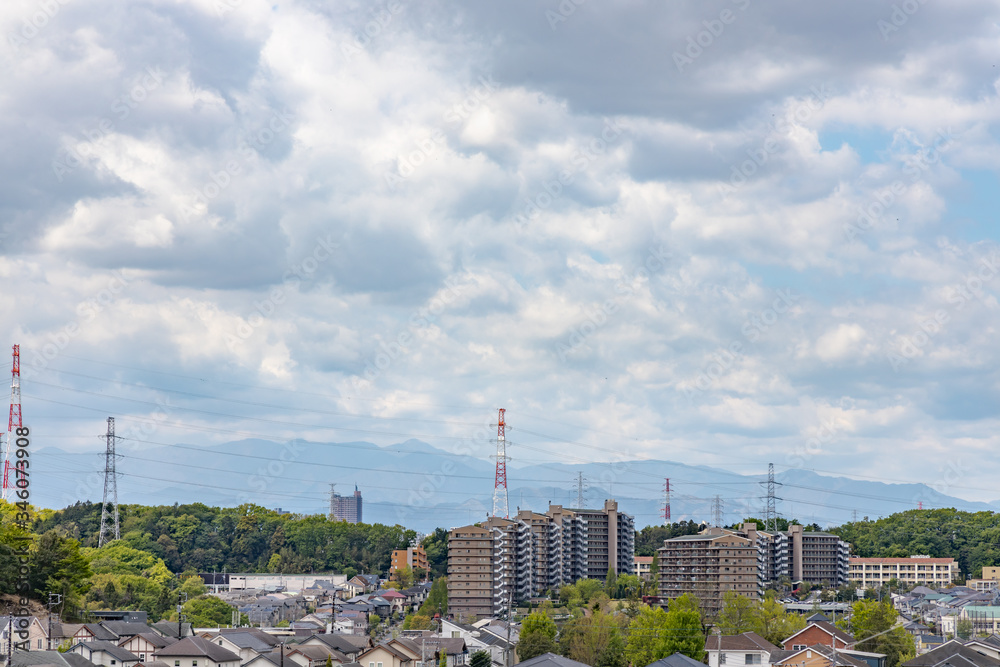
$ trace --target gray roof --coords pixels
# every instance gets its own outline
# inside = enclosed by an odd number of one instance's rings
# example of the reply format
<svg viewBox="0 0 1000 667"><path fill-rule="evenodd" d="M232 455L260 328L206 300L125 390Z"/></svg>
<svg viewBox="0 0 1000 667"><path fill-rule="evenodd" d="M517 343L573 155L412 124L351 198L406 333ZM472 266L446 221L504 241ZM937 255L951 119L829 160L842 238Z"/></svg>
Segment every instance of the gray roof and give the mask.
<svg viewBox="0 0 1000 667"><path fill-rule="evenodd" d="M222 634L217 636L231 642L240 648L247 648L259 653L269 652L274 645L249 632L233 632ZM214 642L218 645L218 640Z"/></svg>
<svg viewBox="0 0 1000 667"><path fill-rule="evenodd" d="M169 637L178 638L178 622L160 621L152 624L150 627L160 634ZM192 629L190 623L181 623L181 630L182 634L185 638L191 635Z"/></svg>
<svg viewBox="0 0 1000 667"><path fill-rule="evenodd" d="M55 665L58 667L70 667L63 655L56 651L24 651L19 649L15 649L12 658L12 663L13 667L22 667L46 665Z"/></svg>
<svg viewBox="0 0 1000 667"><path fill-rule="evenodd" d="M158 658L163 657L197 657L204 656L216 662L229 662L234 661L239 662L240 659L238 655L202 637L188 637L157 651L153 654Z"/></svg>
<svg viewBox="0 0 1000 667"><path fill-rule="evenodd" d="M131 662L139 662L139 657L127 650L118 646L114 643L106 641L91 641L89 642L80 642L73 646L71 650L75 652L78 647L82 647L87 653L84 657L97 652L102 652L106 653L117 660L124 663Z"/></svg>
<svg viewBox="0 0 1000 667"><path fill-rule="evenodd" d="M562 656L551 653L545 653L534 658L518 663L519 667L589 667L584 663L578 662ZM701 663L697 663L701 667L705 667Z"/></svg>
<svg viewBox="0 0 1000 667"><path fill-rule="evenodd" d="M934 649L903 663L903 667L933 667L945 662L949 662L958 667L957 662L967 661L978 667L1000 667L1000 661L980 653L958 641L952 640Z"/></svg>
<svg viewBox="0 0 1000 667"><path fill-rule="evenodd" d="M651 663L648 667L705 667L702 663L680 653L676 653L672 655Z"/></svg>
<svg viewBox="0 0 1000 667"><path fill-rule="evenodd" d="M777 646L775 646L762 637L753 632L746 632L739 635L727 636L729 635L710 635L706 638L705 645L705 649L715 651L721 650L730 651L752 651L761 650L769 653L779 650Z"/></svg>
<svg viewBox="0 0 1000 667"><path fill-rule="evenodd" d="M145 640L150 644L157 648L163 648L179 640L172 637L165 637L156 633L147 628L145 632L140 633L134 636L140 637ZM128 641L130 638L121 641Z"/></svg>
<svg viewBox="0 0 1000 667"><path fill-rule="evenodd" d="M125 637L133 636L144 633L148 633L150 629L148 625L144 623L121 621L103 621L99 624L112 632L120 638Z"/></svg>
<svg viewBox="0 0 1000 667"><path fill-rule="evenodd" d="M78 654L68 652L61 654L63 658L71 667L95 667L93 663L83 656Z"/></svg>

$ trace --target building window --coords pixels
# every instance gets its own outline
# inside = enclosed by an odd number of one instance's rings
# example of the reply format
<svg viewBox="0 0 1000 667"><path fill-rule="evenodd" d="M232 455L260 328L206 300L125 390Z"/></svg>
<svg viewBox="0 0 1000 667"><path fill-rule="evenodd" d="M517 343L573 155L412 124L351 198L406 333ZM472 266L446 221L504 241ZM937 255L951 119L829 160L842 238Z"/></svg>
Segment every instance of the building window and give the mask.
<svg viewBox="0 0 1000 667"><path fill-rule="evenodd" d="M174 665L176 667L180 667L180 660L178 659L179 660L175 660Z"/></svg>
<svg viewBox="0 0 1000 667"><path fill-rule="evenodd" d="M807 645L793 645L793 650L798 651L807 648Z"/></svg>
<svg viewBox="0 0 1000 667"><path fill-rule="evenodd" d="M115 659L111 659L110 661L111 665L116 665L116 661Z"/></svg>
<svg viewBox="0 0 1000 667"><path fill-rule="evenodd" d="M720 652L719 660L719 664L722 665L726 664L726 655L727 654Z"/></svg>
<svg viewBox="0 0 1000 667"><path fill-rule="evenodd" d="M761 658L760 654L754 654L745 654L745 665L757 665L761 664Z"/></svg>

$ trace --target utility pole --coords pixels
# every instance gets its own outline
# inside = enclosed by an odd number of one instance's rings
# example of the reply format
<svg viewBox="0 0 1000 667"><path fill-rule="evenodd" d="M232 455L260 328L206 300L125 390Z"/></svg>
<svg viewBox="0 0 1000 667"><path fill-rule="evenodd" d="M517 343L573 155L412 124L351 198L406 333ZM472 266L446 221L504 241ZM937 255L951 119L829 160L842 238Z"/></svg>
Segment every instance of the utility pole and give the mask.
<svg viewBox="0 0 1000 667"><path fill-rule="evenodd" d="M178 603L177 607L178 615L178 640L183 639L182 616L182 608L184 603L186 603L188 596L186 592L178 592ZM182 601L181 596L184 596Z"/></svg>
<svg viewBox="0 0 1000 667"><path fill-rule="evenodd" d="M47 646L47 650L52 651L52 617L53 613L52 610L54 606L60 604L62 600L62 595L60 594L50 592L48 595L48 625Z"/></svg>

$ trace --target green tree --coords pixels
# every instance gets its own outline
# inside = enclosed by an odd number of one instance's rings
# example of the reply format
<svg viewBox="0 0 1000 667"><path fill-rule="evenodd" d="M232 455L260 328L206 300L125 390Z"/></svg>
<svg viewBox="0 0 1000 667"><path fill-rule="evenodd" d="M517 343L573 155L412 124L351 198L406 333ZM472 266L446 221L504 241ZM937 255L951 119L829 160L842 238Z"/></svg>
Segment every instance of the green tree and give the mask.
<svg viewBox="0 0 1000 667"><path fill-rule="evenodd" d="M692 595L686 594L670 601L667 615L666 632L662 642L665 652L660 658L677 653L681 653L697 661L702 661L705 656L704 646L705 640L698 600Z"/></svg>
<svg viewBox="0 0 1000 667"><path fill-rule="evenodd" d="M440 658L438 667L447 667L447 652L444 650L440 650Z"/></svg>
<svg viewBox="0 0 1000 667"><path fill-rule="evenodd" d="M759 608L759 603L743 595L739 595L733 591L727 591L723 596L723 605L716 620L716 625L722 635L737 635L755 629L755 621Z"/></svg>
<svg viewBox="0 0 1000 667"><path fill-rule="evenodd" d="M554 621L547 614L535 611L531 613L524 619L521 629L521 638L526 634L540 633L554 640L557 632L557 627Z"/></svg>
<svg viewBox="0 0 1000 667"><path fill-rule="evenodd" d="M419 613L425 615L432 617L436 614L441 614L442 618L447 613L448 603L447 578L442 576L435 579L429 592L428 597L421 606Z"/></svg>
<svg viewBox="0 0 1000 667"><path fill-rule="evenodd" d="M797 614L787 612L778 600L774 591L767 591L765 599L759 602L754 616L753 631L771 643L780 646L784 639L804 628L806 624L804 618Z"/></svg>
<svg viewBox="0 0 1000 667"><path fill-rule="evenodd" d="M648 665L670 654L663 645L668 623L667 612L660 607L646 607L630 622L629 627L628 638L625 649L625 657L631 665Z"/></svg>
<svg viewBox="0 0 1000 667"><path fill-rule="evenodd" d="M278 573L282 572L282 558L279 553L275 553L271 555L266 568L268 572L273 573Z"/></svg>
<svg viewBox="0 0 1000 667"><path fill-rule="evenodd" d="M82 594L86 588L91 571L87 558L81 553L80 544L77 540L61 536L56 530L49 530L38 538L30 551L30 565L29 582L35 599L47 599L48 593L58 593L62 595L62 614L72 618L73 611L67 614L67 610L76 610L82 606Z"/></svg>
<svg viewBox="0 0 1000 667"><path fill-rule="evenodd" d="M614 599L619 599L618 578L617 573L613 566L609 566L606 576L604 589L609 598Z"/></svg>
<svg viewBox="0 0 1000 667"><path fill-rule="evenodd" d="M484 650L480 650L473 653L470 659L470 667L491 667L492 661L490 653Z"/></svg>
<svg viewBox="0 0 1000 667"><path fill-rule="evenodd" d="M195 627L218 627L227 625L231 623L233 607L219 598L207 594L187 601L182 607L183 613L187 615L187 620Z"/></svg>
<svg viewBox="0 0 1000 667"><path fill-rule="evenodd" d="M188 599L194 598L206 594L207 589L203 581L200 576L188 576L190 577L184 578L178 590L179 592L187 595Z"/></svg>
<svg viewBox="0 0 1000 667"><path fill-rule="evenodd" d="M394 571L392 577L399 583L399 587L402 589L408 588L412 586L414 582L414 570L408 566L404 566Z"/></svg>
<svg viewBox="0 0 1000 667"><path fill-rule="evenodd" d="M524 634L523 629L516 647L517 656L521 662L550 652L557 653L558 647L555 641L544 633L532 633Z"/></svg>
<svg viewBox="0 0 1000 667"><path fill-rule="evenodd" d="M595 667L628 667L625 654L625 644L617 627L611 629L610 635L606 644L599 654L596 662L594 663Z"/></svg>
<svg viewBox="0 0 1000 667"><path fill-rule="evenodd" d="M851 626L855 637L858 641L856 645L858 650L886 654L886 667L897 667L902 663L915 656L915 646L913 638L903 627L897 625L898 615L890 600L879 602L871 600L859 600L852 605Z"/></svg>
<svg viewBox="0 0 1000 667"><path fill-rule="evenodd" d="M956 632L958 637L963 640L968 639L972 636L974 629L973 623L971 619L966 618L964 619L959 619L956 624Z"/></svg>

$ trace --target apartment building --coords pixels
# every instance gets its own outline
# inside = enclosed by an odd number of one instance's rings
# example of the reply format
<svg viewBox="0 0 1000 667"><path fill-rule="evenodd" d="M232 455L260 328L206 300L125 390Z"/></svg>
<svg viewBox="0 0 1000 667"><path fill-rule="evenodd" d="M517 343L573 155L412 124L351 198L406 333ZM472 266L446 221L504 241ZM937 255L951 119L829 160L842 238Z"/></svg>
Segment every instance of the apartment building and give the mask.
<svg viewBox="0 0 1000 667"><path fill-rule="evenodd" d="M849 570L848 577L851 582L863 587L872 587L881 585L895 579L901 583L915 583L939 585L949 585L959 574L958 563L952 558L932 558L928 556L914 556L906 558L863 558L853 557L849 559Z"/></svg>
<svg viewBox="0 0 1000 667"><path fill-rule="evenodd" d="M511 519L491 518L477 526L457 527L449 532L448 555L449 609L460 618L472 616L499 616L505 614L511 602L542 596L548 591L584 578L604 579L611 568L619 574L631 574L633 570L634 542L634 517L618 511L617 501L607 500L602 509L580 509L551 505L545 514L523 510Z"/></svg>
<svg viewBox="0 0 1000 667"><path fill-rule="evenodd" d="M415 545L406 549L394 550L391 555L390 568L390 574L404 567L408 567L412 570L422 569L425 573L429 571L429 564L425 550L421 545Z"/></svg>
<svg viewBox="0 0 1000 667"><path fill-rule="evenodd" d="M789 531L777 533L776 547L775 574L777 580L785 576L791 581L830 586L847 585L850 553L850 545L833 534L815 531L805 531L801 525L794 524L789 526Z"/></svg>
<svg viewBox="0 0 1000 667"><path fill-rule="evenodd" d="M642 579L648 581L651 577L651 569L653 557L635 556L633 559L633 572Z"/></svg>
<svg viewBox="0 0 1000 667"><path fill-rule="evenodd" d="M701 603L703 611L710 617L716 615L721 608L723 596L728 590L752 599L759 599L758 547L756 541L732 531L712 526L698 535L682 536L667 540L658 551L660 567L658 592L661 599L666 600L677 598L684 594L691 594L697 597Z"/></svg>

